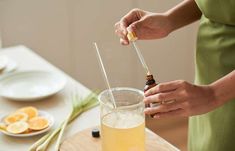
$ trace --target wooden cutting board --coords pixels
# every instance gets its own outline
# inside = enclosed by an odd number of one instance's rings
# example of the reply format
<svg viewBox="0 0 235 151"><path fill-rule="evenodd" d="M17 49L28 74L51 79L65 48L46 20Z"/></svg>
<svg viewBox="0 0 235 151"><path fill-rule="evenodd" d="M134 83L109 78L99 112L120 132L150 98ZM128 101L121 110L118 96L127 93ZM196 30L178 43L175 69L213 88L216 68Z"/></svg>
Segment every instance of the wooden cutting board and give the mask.
<svg viewBox="0 0 235 151"><path fill-rule="evenodd" d="M68 138L61 144L60 151L102 151L101 148L101 138L93 138L91 135L92 128L90 128L77 133L74 135ZM151 130L146 129L146 151L178 151L180 150L176 148L165 140L159 136L150 131Z"/></svg>

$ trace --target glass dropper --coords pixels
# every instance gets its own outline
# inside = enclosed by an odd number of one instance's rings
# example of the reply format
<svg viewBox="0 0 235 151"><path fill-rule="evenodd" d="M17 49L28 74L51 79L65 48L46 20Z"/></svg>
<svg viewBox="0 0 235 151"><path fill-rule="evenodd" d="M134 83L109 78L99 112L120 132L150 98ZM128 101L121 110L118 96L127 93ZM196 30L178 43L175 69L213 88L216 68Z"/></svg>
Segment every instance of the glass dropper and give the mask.
<svg viewBox="0 0 235 151"><path fill-rule="evenodd" d="M127 37L130 42L132 42L133 45L139 59L142 65L145 70L147 75L151 75L151 74L147 65L141 52L136 42L134 42L138 39L134 33L135 32L128 32Z"/></svg>

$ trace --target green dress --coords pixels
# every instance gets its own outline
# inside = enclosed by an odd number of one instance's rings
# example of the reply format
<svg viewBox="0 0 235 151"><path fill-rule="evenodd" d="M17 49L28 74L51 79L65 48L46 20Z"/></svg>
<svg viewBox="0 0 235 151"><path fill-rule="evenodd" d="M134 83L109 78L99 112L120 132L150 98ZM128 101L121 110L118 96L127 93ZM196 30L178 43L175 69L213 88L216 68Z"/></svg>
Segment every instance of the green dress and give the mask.
<svg viewBox="0 0 235 151"><path fill-rule="evenodd" d="M196 56L196 72L195 83L201 85L206 85L211 83L215 81L229 73L235 69L235 0L196 0L196 2L203 14L201 18L198 34ZM235 151L235 100L232 100L220 107L206 114L191 117L189 121L189 151Z"/></svg>

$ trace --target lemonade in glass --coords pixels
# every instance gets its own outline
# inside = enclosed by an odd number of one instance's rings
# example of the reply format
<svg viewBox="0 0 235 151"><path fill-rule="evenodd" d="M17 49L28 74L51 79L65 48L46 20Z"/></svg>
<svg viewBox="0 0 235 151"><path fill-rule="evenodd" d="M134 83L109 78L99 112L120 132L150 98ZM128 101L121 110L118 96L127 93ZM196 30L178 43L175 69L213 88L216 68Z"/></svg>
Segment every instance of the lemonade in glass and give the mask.
<svg viewBox="0 0 235 151"><path fill-rule="evenodd" d="M144 109L143 96L143 92L137 89L129 88L121 87L123 88L115 88L111 89L112 93L113 93L116 106L115 108L111 99L110 94L108 90L103 91L99 96L99 98L101 109L101 129L102 147L102 151L145 151L145 119L143 111Z"/></svg>

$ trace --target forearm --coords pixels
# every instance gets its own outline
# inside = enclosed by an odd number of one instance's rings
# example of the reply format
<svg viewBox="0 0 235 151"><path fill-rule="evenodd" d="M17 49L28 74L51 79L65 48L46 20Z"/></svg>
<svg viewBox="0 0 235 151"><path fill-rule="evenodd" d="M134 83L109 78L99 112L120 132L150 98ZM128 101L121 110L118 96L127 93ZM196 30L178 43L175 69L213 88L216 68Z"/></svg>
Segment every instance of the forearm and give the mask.
<svg viewBox="0 0 235 151"><path fill-rule="evenodd" d="M173 31L184 26L189 24L200 19L201 15L202 14L195 1L196 0L184 0L184 1L174 7L166 12L166 14L168 17L171 24L171 31Z"/></svg>
<svg viewBox="0 0 235 151"><path fill-rule="evenodd" d="M230 100L235 98L235 70L233 71L227 75L220 79L216 81L210 85L214 92L214 97L215 95L214 99L215 98L218 105L219 106Z"/></svg>

